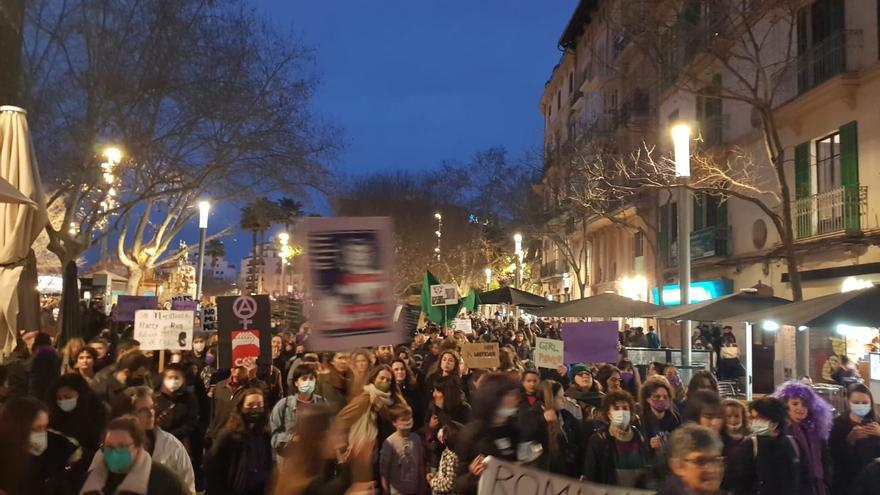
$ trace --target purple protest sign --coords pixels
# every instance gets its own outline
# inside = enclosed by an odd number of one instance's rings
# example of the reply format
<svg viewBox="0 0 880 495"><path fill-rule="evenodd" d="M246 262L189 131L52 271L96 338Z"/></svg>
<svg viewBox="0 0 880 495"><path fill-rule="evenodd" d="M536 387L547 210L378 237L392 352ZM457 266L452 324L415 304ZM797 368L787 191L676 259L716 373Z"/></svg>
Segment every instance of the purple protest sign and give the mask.
<svg viewBox="0 0 880 495"><path fill-rule="evenodd" d="M134 322L135 318L135 313L137 310L150 309L156 310L158 306L158 298L155 296L139 296L119 295L117 299L117 304L114 313L115 322Z"/></svg>
<svg viewBox="0 0 880 495"><path fill-rule="evenodd" d="M171 310L190 311L197 311L197 302L190 300L172 300L171 305Z"/></svg>
<svg viewBox="0 0 880 495"><path fill-rule="evenodd" d="M566 364L581 363L615 363L619 360L618 343L618 321L600 321L598 322L570 323L563 324L561 330L564 347L564 360Z"/></svg>

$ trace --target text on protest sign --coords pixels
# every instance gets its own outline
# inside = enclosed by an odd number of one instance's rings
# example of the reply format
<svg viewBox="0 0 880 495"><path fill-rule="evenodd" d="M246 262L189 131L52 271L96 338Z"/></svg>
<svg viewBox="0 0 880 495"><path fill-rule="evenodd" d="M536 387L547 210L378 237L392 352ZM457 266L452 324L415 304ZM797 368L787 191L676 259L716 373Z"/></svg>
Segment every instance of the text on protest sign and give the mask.
<svg viewBox="0 0 880 495"><path fill-rule="evenodd" d="M499 347L497 342L493 343L466 343L461 345L461 355L467 367L474 369L491 369L500 367L499 352Z"/></svg>
<svg viewBox="0 0 880 495"><path fill-rule="evenodd" d="M653 495L657 492L583 482L572 478L551 474L546 471L529 468L517 464L506 462L490 456L485 459L486 469L481 476L478 487L478 495Z"/></svg>
<svg viewBox="0 0 880 495"><path fill-rule="evenodd" d="M457 286L453 284L440 284L436 285L430 285L431 306L449 306L458 304L459 300Z"/></svg>
<svg viewBox="0 0 880 495"><path fill-rule="evenodd" d="M270 302L268 295L243 295L241 296L223 296L217 297L217 322L219 346L218 345L220 367L229 367L242 365L244 360L256 357L259 363L269 363L271 359L271 335Z"/></svg>
<svg viewBox="0 0 880 495"><path fill-rule="evenodd" d="M547 339L538 337L536 338L535 353L535 366L541 368L557 369L559 367L564 365L564 342L560 340Z"/></svg>
<svg viewBox="0 0 880 495"><path fill-rule="evenodd" d="M140 348L144 350L186 350L191 347L193 334L193 311L160 310L137 310L134 316L134 337L140 344Z"/></svg>
<svg viewBox="0 0 880 495"><path fill-rule="evenodd" d="M454 325L454 331L461 331L468 335L473 333L472 323L469 318L463 319L460 318L455 320Z"/></svg>

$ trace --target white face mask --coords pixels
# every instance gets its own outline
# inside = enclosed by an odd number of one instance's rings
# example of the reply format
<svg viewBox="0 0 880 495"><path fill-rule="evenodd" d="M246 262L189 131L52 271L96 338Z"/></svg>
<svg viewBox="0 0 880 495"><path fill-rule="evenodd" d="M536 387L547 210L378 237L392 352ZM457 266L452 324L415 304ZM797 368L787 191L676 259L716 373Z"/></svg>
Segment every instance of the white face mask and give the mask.
<svg viewBox="0 0 880 495"><path fill-rule="evenodd" d="M193 350L200 353L205 350L205 343L203 342L195 342L197 343L193 343Z"/></svg>
<svg viewBox="0 0 880 495"><path fill-rule="evenodd" d="M629 426L631 418L630 411L626 410L619 410L610 412L611 422L614 426L621 429L625 429Z"/></svg>
<svg viewBox="0 0 880 495"><path fill-rule="evenodd" d="M315 380L299 380L296 385L297 387L297 391L305 395L309 395L313 393L315 389Z"/></svg>
<svg viewBox="0 0 880 495"><path fill-rule="evenodd" d="M174 392L178 390L182 385L182 380L175 378L166 378L163 382L163 384L169 391Z"/></svg>
<svg viewBox="0 0 880 495"><path fill-rule="evenodd" d="M766 436L771 434L775 430L775 426L773 422L768 421L764 420L753 420L751 423L751 428L753 432L756 436Z"/></svg>
<svg viewBox="0 0 880 495"><path fill-rule="evenodd" d="M181 361L181 355L179 354L172 354L170 360L171 363L180 363Z"/></svg>
<svg viewBox="0 0 880 495"><path fill-rule="evenodd" d="M407 421L407 422L399 424L397 428L400 431L407 432L411 430L413 426L413 420L412 420Z"/></svg>
<svg viewBox="0 0 880 495"><path fill-rule="evenodd" d="M41 432L31 432L29 439L29 451L32 455L37 456L41 455L48 447L48 434L46 430Z"/></svg>
<svg viewBox="0 0 880 495"><path fill-rule="evenodd" d="M77 397L69 399L61 399L57 400L57 404L60 409L65 412L69 412L75 409L77 404Z"/></svg>
<svg viewBox="0 0 880 495"><path fill-rule="evenodd" d="M866 417L871 411L873 407L869 404L856 404L850 403L850 409L853 414L859 417Z"/></svg>

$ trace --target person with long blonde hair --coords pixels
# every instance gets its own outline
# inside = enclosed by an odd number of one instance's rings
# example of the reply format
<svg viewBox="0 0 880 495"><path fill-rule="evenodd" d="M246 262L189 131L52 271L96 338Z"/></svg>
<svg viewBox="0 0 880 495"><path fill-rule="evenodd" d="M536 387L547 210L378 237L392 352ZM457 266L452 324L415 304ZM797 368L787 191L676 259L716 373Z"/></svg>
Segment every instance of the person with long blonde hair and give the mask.
<svg viewBox="0 0 880 495"><path fill-rule="evenodd" d="M579 422L565 407L564 387L554 380L545 380L540 385L541 402L543 406L543 417L547 427L547 467L550 472L576 477L580 474L583 460L583 450L580 444L583 438L583 434Z"/></svg>

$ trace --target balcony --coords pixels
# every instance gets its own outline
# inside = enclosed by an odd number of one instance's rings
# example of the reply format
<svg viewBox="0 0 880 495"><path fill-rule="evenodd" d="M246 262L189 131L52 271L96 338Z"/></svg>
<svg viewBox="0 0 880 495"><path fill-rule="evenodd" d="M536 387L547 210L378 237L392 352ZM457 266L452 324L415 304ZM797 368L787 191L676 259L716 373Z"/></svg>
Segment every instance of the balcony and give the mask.
<svg viewBox="0 0 880 495"><path fill-rule="evenodd" d="M797 85L799 94L805 92L842 73L858 71L861 67L862 30L842 30L829 36L824 40L810 47L797 57Z"/></svg>
<svg viewBox="0 0 880 495"><path fill-rule="evenodd" d="M836 189L799 199L794 201L792 206L796 238L801 239L840 232L860 232L866 223L867 203L867 186L845 186Z"/></svg>
<svg viewBox="0 0 880 495"><path fill-rule="evenodd" d="M558 259L556 260L547 262L542 265L540 270L541 278L546 278L561 277L565 271L565 267L563 261Z"/></svg>
<svg viewBox="0 0 880 495"><path fill-rule="evenodd" d="M726 226L712 226L691 232L690 238L691 250L691 260L695 260L717 256L729 256L730 252L731 227ZM670 246L668 252L665 257L667 261L666 266L671 267L678 266L678 248L677 243L673 242Z"/></svg>

